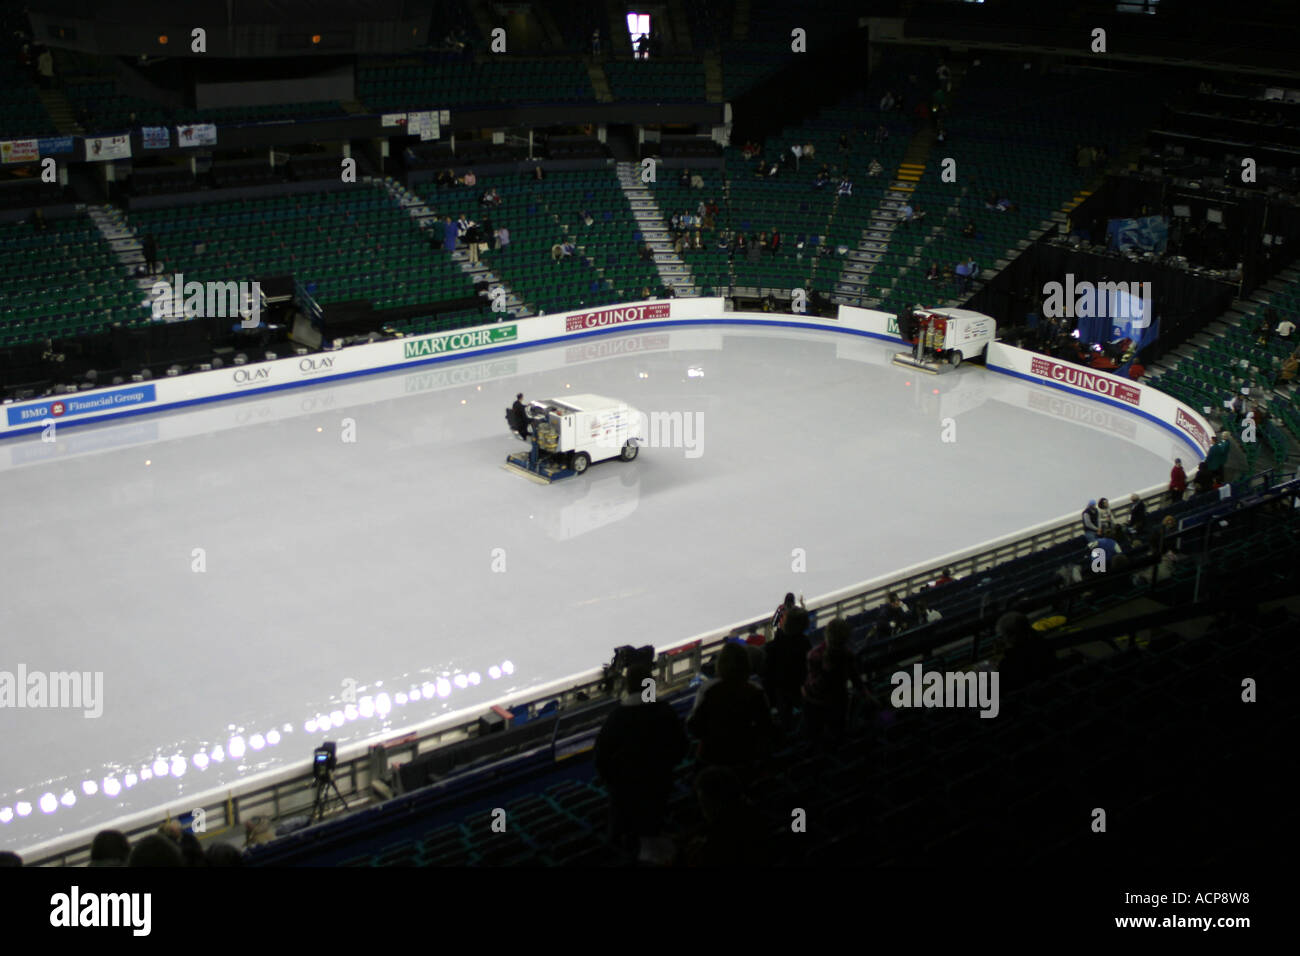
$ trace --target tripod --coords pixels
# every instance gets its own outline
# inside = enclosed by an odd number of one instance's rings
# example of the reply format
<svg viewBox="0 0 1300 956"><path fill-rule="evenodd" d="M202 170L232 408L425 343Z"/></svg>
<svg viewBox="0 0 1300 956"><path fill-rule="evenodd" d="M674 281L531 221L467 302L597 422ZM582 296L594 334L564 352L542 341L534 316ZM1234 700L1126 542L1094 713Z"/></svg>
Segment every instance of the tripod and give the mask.
<svg viewBox="0 0 1300 956"><path fill-rule="evenodd" d="M328 791L332 790L334 796L342 805L345 810L349 809L348 805L332 779L332 773L328 771L315 779L315 799L309 821L318 821L323 820L331 799Z"/></svg>

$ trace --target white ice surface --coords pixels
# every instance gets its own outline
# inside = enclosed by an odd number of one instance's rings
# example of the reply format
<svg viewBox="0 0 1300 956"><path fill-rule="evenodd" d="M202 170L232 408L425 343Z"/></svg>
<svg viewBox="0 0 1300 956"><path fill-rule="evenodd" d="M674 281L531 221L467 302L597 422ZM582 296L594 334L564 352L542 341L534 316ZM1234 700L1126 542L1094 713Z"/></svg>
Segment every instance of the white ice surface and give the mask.
<svg viewBox="0 0 1300 956"><path fill-rule="evenodd" d="M161 804L183 811L185 796L288 761L305 765L320 740L354 741L598 666L619 643L664 645L767 612L788 589L813 597L969 546L1161 481L1172 457L1190 452L1166 431L1124 412L970 366L937 378L889 364L895 346L832 333L714 326L613 335L351 380L61 432L52 446L35 437L0 443L0 670L103 672L103 710L0 709L0 847L17 848ZM682 412L703 425L696 448L646 448L634 463L606 462L567 482L541 487L500 468L507 453L526 447L506 431L503 410L522 389L527 399L588 391L623 399L646 412ZM307 720L344 709L340 694L351 679L362 698L427 686L433 696L308 733ZM191 758L278 729L281 742L199 769ZM101 782L155 766L168 771L109 798ZM806 556L806 573L790 572L797 548ZM509 662L514 671L493 680L489 669ZM356 441L341 440L350 420Z"/></svg>

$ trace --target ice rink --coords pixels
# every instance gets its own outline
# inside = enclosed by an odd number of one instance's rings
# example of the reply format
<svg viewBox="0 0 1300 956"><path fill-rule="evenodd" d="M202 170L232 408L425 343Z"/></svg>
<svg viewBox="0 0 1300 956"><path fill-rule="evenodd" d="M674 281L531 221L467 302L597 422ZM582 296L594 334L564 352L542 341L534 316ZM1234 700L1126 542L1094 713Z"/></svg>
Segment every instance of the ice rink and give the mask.
<svg viewBox="0 0 1300 956"><path fill-rule="evenodd" d="M103 673L102 714L88 718L82 710L11 708L0 711L0 848L25 849L53 836L161 804L183 813L190 795L287 762L306 766L317 743L380 735L600 665L620 643L667 645L771 611L788 589L811 598L1081 509L1089 498L1116 497L1163 482L1173 457L1191 455L1170 433L1132 414L969 365L938 378L889 364L896 346L857 336L799 330L713 325L603 335L60 431L53 445L31 436L0 443L2 671ZM528 399L592 392L623 399L647 413L681 413L683 426L629 463L613 460L554 486L538 486L501 468L506 454L526 447L505 428L504 410L521 390Z"/></svg>

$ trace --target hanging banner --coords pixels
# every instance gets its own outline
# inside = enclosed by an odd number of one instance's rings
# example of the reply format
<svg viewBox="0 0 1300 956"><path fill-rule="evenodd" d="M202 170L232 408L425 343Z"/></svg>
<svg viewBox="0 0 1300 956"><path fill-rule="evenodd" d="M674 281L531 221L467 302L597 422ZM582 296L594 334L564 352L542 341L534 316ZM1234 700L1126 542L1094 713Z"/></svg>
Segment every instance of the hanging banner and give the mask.
<svg viewBox="0 0 1300 956"><path fill-rule="evenodd" d="M171 146L170 128L164 127L141 127L143 149L165 149Z"/></svg>
<svg viewBox="0 0 1300 956"><path fill-rule="evenodd" d="M188 126L177 127L177 139L179 147L189 147L215 145L217 141L217 127L212 124L196 124Z"/></svg>
<svg viewBox="0 0 1300 956"><path fill-rule="evenodd" d="M41 156L72 154L74 150L74 137L70 136L46 138L38 140L39 150Z"/></svg>
<svg viewBox="0 0 1300 956"><path fill-rule="evenodd" d="M36 161L39 157L38 140L16 140L0 142L0 160L4 163L14 163Z"/></svg>
<svg viewBox="0 0 1300 956"><path fill-rule="evenodd" d="M86 138L85 143L87 161L108 161L132 157L132 152L129 137L126 133L119 136Z"/></svg>
<svg viewBox="0 0 1300 956"><path fill-rule="evenodd" d="M382 115L382 126L387 127L402 127L406 125L407 121L407 117L405 113L387 113Z"/></svg>

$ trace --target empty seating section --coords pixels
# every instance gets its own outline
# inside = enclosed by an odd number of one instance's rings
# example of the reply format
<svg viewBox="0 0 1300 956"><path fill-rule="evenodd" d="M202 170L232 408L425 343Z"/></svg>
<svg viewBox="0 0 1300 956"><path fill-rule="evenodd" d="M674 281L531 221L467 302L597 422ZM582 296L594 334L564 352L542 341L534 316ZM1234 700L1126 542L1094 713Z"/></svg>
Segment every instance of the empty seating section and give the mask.
<svg viewBox="0 0 1300 956"><path fill-rule="evenodd" d="M740 97L788 64L796 55L791 51L789 41L778 41L764 43L752 42L728 42L723 45L722 67L724 100L732 101Z"/></svg>
<svg viewBox="0 0 1300 956"><path fill-rule="evenodd" d="M637 60L624 59L606 61L604 68L615 100L655 102L691 102L705 100L705 74L703 65L698 62L670 62L659 60Z"/></svg>
<svg viewBox="0 0 1300 956"><path fill-rule="evenodd" d="M474 295L473 285L450 258L399 209L380 188L358 188L328 193L225 202L133 213L130 219L138 235L154 234L166 273L184 272L187 281L250 281L268 276L293 274L320 303L367 300L377 309L404 307Z"/></svg>
<svg viewBox="0 0 1300 956"><path fill-rule="evenodd" d="M321 101L257 106L196 108L164 105L153 100L118 92L113 79L96 78L70 79L64 88L68 100L77 111L88 132L102 132L146 126L164 126L191 123L210 123L228 125L317 118L344 115L345 111L337 101Z"/></svg>
<svg viewBox="0 0 1300 956"><path fill-rule="evenodd" d="M0 56L0 139L27 138L58 135L58 131L40 98L36 87L29 75L9 55Z"/></svg>
<svg viewBox="0 0 1300 956"><path fill-rule="evenodd" d="M518 59L504 55L485 63L476 63L462 56L429 54L421 62L409 58L359 67L357 73L357 98L370 110L379 112L517 103L561 103L594 101L595 96L588 73L582 63L569 59Z"/></svg>
<svg viewBox="0 0 1300 956"><path fill-rule="evenodd" d="M475 188L422 185L416 191L440 218L448 214L454 222L463 213L480 222L490 219L492 229L508 228L510 241L507 247L486 252L483 257L495 273L535 311L551 312L639 299L645 285L656 291L659 280L652 264L641 262L636 256L638 237L631 211L612 171L554 172L541 181L510 176L480 177ZM555 262L550 251L568 235L577 247L574 256ZM489 187L495 187L503 202L489 210L479 205L479 196ZM586 210L594 221L586 226L579 213Z"/></svg>
<svg viewBox="0 0 1300 956"><path fill-rule="evenodd" d="M694 50L697 54L703 51L717 50L732 37L734 22L735 8L734 0L693 0L682 5L687 18Z"/></svg>
<svg viewBox="0 0 1300 956"><path fill-rule="evenodd" d="M134 324L146 320L147 314L140 307L143 295L126 276L126 271L87 216L50 221L43 231L25 223L0 224L0 348L98 332L115 323Z"/></svg>

